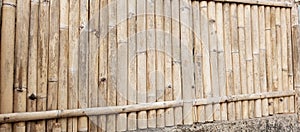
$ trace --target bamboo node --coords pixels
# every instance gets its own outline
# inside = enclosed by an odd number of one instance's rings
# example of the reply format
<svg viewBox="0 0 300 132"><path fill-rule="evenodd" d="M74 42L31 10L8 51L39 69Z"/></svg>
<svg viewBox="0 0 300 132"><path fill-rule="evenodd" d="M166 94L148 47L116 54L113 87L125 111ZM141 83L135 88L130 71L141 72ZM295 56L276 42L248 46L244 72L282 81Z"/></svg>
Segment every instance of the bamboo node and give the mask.
<svg viewBox="0 0 300 132"><path fill-rule="evenodd" d="M10 6L16 8L16 4L14 3L7 2L3 2L2 5L3 6Z"/></svg>

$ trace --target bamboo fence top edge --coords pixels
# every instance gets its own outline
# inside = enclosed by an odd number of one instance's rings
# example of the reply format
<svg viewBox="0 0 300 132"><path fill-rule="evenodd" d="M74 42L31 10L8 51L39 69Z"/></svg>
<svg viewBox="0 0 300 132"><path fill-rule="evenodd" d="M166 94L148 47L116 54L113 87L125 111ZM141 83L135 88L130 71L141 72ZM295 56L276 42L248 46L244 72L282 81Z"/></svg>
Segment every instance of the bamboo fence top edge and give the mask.
<svg viewBox="0 0 300 132"><path fill-rule="evenodd" d="M259 0L209 0L208 1L221 2L226 2L230 3L245 4L255 5L268 6L283 7L285 7L292 8L293 6L294 5L290 2L281 2L275 1ZM207 0L198 0L201 1L207 1Z"/></svg>

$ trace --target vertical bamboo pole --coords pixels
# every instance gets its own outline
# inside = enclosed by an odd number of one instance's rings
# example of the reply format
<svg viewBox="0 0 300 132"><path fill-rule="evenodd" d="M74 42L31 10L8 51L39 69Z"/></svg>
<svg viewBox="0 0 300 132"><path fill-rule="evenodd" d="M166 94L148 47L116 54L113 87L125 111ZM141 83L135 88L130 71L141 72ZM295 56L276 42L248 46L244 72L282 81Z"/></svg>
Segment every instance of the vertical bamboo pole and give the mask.
<svg viewBox="0 0 300 132"><path fill-rule="evenodd" d="M107 52L108 44L108 35L107 37L108 29L108 13L107 0L101 0L100 3L100 30L100 38L99 61L99 80L98 78L99 83L99 87L98 100L99 100L98 105L99 107L103 107L107 105L107 100L106 102L107 94L107 61L108 50ZM98 132L106 131L106 115L101 115L98 119Z"/></svg>
<svg viewBox="0 0 300 132"><path fill-rule="evenodd" d="M2 18L1 39L1 67L0 87L1 85L0 94L0 105L6 107L1 107L0 112L1 114L8 113L12 113L13 111L13 84L14 60L14 56L15 34L15 15L16 10L15 8L16 4L16 0L3 0L2 14ZM6 131L10 131L13 129L12 128L11 124L2 124L1 123L0 128L2 128Z"/></svg>
<svg viewBox="0 0 300 132"><path fill-rule="evenodd" d="M37 93L37 48L38 27L38 15L39 1L37 0L33 1L31 1L30 6L31 6L30 15L30 20L29 39L29 46L28 66L28 79L27 98L27 112L32 112L36 111L36 98L30 98L30 96L32 97L36 97ZM34 131L35 129L35 122L28 122L26 126L26 131Z"/></svg>
<svg viewBox="0 0 300 132"><path fill-rule="evenodd" d="M79 1L75 0L71 0L70 2L69 23L69 50L68 57L69 55L68 64L68 108L70 109L74 109L78 108L78 74L78 65L79 41L79 28L80 22L79 9L80 9L79 5ZM69 118L68 121L68 131L77 131L77 117L73 117L75 118Z"/></svg>
<svg viewBox="0 0 300 132"><path fill-rule="evenodd" d="M127 0L122 0L117 2L117 62L117 90L117 105L127 105L127 88L128 84L127 80L128 70L127 62L128 58L127 53L128 55L127 28ZM126 131L127 129L127 113L117 114L117 131Z"/></svg>
<svg viewBox="0 0 300 132"><path fill-rule="evenodd" d="M216 4L216 20L217 38L217 44L218 50L217 48L218 54L218 63L219 83L220 95L221 97L226 96L226 73L224 49L224 42L223 33L224 35L223 26L223 4L218 2ZM227 120L227 103L222 103L220 107L221 115L221 120Z"/></svg>
<svg viewBox="0 0 300 132"><path fill-rule="evenodd" d="M230 14L227 12L230 12L230 7L229 3L225 3L223 8L224 16L223 20L224 24L224 31L227 31L225 32L224 33L224 43L225 55L226 73L226 85L227 95L233 95L233 79L232 62L232 55L231 46L232 48L231 41L231 36L229 30L230 32ZM229 102L231 103L228 103L228 110L227 112L228 116L228 120L234 120L235 118L235 107L233 102Z"/></svg>
<svg viewBox="0 0 300 132"><path fill-rule="evenodd" d="M26 103L27 81L27 68L28 48L29 22L30 1L28 0L24 0L20 1L17 1L17 13L16 30L16 34L15 55L15 68L14 93L13 98L14 96L14 108L13 112L26 112ZM14 123L14 131L25 132L25 122Z"/></svg>
<svg viewBox="0 0 300 132"><path fill-rule="evenodd" d="M155 14L155 1L149 0L147 0L146 15L146 30L147 37L146 35L147 45L147 53L146 51L147 57L147 101L148 103L155 102L156 100L156 84L155 80L156 80L155 68L156 62L155 49L156 45L155 40L155 22L154 18ZM148 113L148 128L156 128L156 111L154 110L150 110Z"/></svg>
<svg viewBox="0 0 300 132"><path fill-rule="evenodd" d="M156 55L156 72L155 70L156 78L156 98L157 102L163 102L165 97L164 94L164 88L165 84L164 79L164 59L165 61L164 50L165 47L164 42L164 34L165 36L164 29L164 16L163 18L164 12L164 1L162 0L156 0L155 3L155 31L156 37L155 35L156 45L155 53ZM156 123L157 127L164 127L165 125L165 119L164 109L158 109L157 112L157 121Z"/></svg>
<svg viewBox="0 0 300 132"><path fill-rule="evenodd" d="M271 34L271 27L270 18L271 16L270 11L270 7L265 7L265 34L266 52L266 61L267 83L267 91L270 92L272 91L273 83L272 76L272 51ZM274 114L273 113L273 99L271 98L269 99L268 100L268 115Z"/></svg>
<svg viewBox="0 0 300 132"><path fill-rule="evenodd" d="M276 35L276 30L275 17L276 19L275 12L275 7L271 7L270 26L271 24L271 36L272 52L272 91L277 91L278 87L277 66L277 52ZM272 103L271 101L271 105L273 105L273 114L278 113L278 99L275 98L275 100L274 98Z"/></svg>
<svg viewBox="0 0 300 132"><path fill-rule="evenodd" d="M89 34L88 57L88 62L89 66L88 75L89 80L88 81L88 91L89 105L88 105L90 108L95 107L97 107L98 103L98 58L99 32L99 12L100 4L99 0L93 0L89 2L89 26L88 30ZM89 131L97 131L97 125L98 119L97 121L97 116L89 116Z"/></svg>
<svg viewBox="0 0 300 132"><path fill-rule="evenodd" d="M52 132L61 132L61 127L59 123L55 123L54 125L53 123L53 127ZM50 131L49 130L49 132L50 132Z"/></svg>
<svg viewBox="0 0 300 132"><path fill-rule="evenodd" d="M281 27L281 15L280 8L278 7L276 7L275 16L276 16L275 20L276 32L276 37L277 53L277 66L278 82L278 87L277 91L281 91L283 90L282 73L282 44ZM278 113L283 113L283 98L279 98L278 101Z"/></svg>
<svg viewBox="0 0 300 132"><path fill-rule="evenodd" d="M136 15L137 17L136 10L136 0L128 0L128 46L128 105L135 104L137 103L137 78L137 53L136 29ZM137 114L136 112L132 112L128 114L128 124L127 126L128 130L136 130L137 128Z"/></svg>
<svg viewBox="0 0 300 132"><path fill-rule="evenodd" d="M179 21L180 13L179 14L180 9L179 0L173 0L171 1L172 13L172 53L173 61L172 59L173 69L173 78L174 96L174 100L181 100L182 98L182 88L181 90L182 85L180 79L181 81L181 71L180 67L181 67L180 40L180 25ZM183 115L182 111L182 107L177 107L174 109L174 113L176 113L174 116L175 125L182 125Z"/></svg>
<svg viewBox="0 0 300 132"><path fill-rule="evenodd" d="M172 14L171 1L169 0L165 0L163 10L164 8L164 15L163 13L164 20L163 25L164 23L164 38L165 36L164 43L164 63L165 61L164 68L164 86L163 86L165 94L165 101L170 101L174 99L173 96L174 88L172 85L173 81L172 80L172 33ZM174 126L174 109L172 108L167 108L165 111L165 125L168 126Z"/></svg>
<svg viewBox="0 0 300 132"><path fill-rule="evenodd" d="M253 62L252 51L252 47L251 24L251 9L250 5L245 5L245 25L245 37L246 53L246 57L247 81L248 94L252 94L254 93L253 84ZM253 118L254 116L254 101L252 100L250 101L249 102L249 118Z"/></svg>
<svg viewBox="0 0 300 132"><path fill-rule="evenodd" d="M58 64L59 56L59 2L58 0L54 0L50 2L50 26L49 30L50 34L49 41L49 55L48 66L49 64L48 71L48 90L47 97L48 95L47 106L47 110L56 110L58 101L57 95L58 85L58 68L59 62ZM47 123L47 131L51 131L54 130L54 125L56 122L55 118L52 120L48 120Z"/></svg>
<svg viewBox="0 0 300 132"><path fill-rule="evenodd" d="M146 32L145 34L146 26L146 0L137 0L137 33L136 31L137 37L137 83L138 81L137 88L138 88L137 103L146 103L147 98L146 87L147 89L146 82L146 56ZM142 111L138 112L138 127L139 129L143 129L147 128L147 115L146 111Z"/></svg>
<svg viewBox="0 0 300 132"><path fill-rule="evenodd" d="M117 16L117 1L115 0L109 0L108 3L110 6L108 7L109 13L109 26L108 39L109 37L108 43L109 47L108 45L108 94L107 98L108 106L116 106L117 102L116 103L117 81L117 28L116 30L117 22L116 24ZM107 130L110 131L116 131L116 115L108 115L107 118Z"/></svg>
<svg viewBox="0 0 300 132"><path fill-rule="evenodd" d="M47 1L40 2L40 7L39 22L40 20L39 27L38 47L38 71L37 75L38 77L37 84L38 82L37 94L38 98L37 103L37 111L44 111L46 110L47 98L47 83L48 71L47 73L48 67L48 54L49 34L49 2ZM46 131L46 125L44 119L43 121L39 121L36 123L40 126L41 130Z"/></svg>
<svg viewBox="0 0 300 132"><path fill-rule="evenodd" d="M68 107L67 101L68 99L68 92L67 94L68 88L68 68L67 70L68 64L68 54L69 38L68 34L69 30L69 25L68 21L69 15L69 2L67 1L60 1L60 45L59 50L60 48L59 55L59 77L58 96L58 109L67 109ZM67 131L67 119L65 118L61 119L58 120L58 121L61 125L61 130L63 131Z"/></svg>
<svg viewBox="0 0 300 132"><path fill-rule="evenodd" d="M88 28L88 8L89 10L88 0L80 0L80 33L79 56L79 66L78 64L79 71L78 84L79 88L78 90L79 108L87 108L88 106ZM78 122L78 131L88 131L88 124L87 126L88 121L87 117L79 117ZM62 127L63 131L64 130L63 128L65 127Z"/></svg>

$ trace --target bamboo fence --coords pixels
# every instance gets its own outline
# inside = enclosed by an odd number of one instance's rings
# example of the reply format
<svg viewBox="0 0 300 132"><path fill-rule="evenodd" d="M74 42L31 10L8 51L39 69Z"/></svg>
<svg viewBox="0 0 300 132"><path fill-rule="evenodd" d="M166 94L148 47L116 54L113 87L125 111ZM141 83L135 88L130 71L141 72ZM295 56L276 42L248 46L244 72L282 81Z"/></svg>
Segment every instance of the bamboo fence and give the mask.
<svg viewBox="0 0 300 132"><path fill-rule="evenodd" d="M293 1L245 0L212 0L208 1L170 0L75 0L64 1L54 0L49 1L35 0L0 0L1 35L0 56L0 131L11 132L51 131L55 132L66 131L118 131L139 130L180 125L191 125L198 122L203 123L218 121L231 121L269 116L277 114L300 113L297 109L300 103L296 98L300 96L300 69L299 58L300 28L299 5Z"/></svg>

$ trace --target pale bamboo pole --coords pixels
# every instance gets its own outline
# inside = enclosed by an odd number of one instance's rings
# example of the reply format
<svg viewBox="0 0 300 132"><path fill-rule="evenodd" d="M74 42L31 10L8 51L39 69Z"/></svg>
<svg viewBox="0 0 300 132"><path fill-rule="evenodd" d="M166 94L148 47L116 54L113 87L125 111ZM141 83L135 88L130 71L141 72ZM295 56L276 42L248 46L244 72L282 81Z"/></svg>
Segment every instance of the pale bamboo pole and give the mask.
<svg viewBox="0 0 300 132"><path fill-rule="evenodd" d="M163 15L164 19L163 25L164 23L164 38L165 36L164 43L164 62L165 60L164 69L164 86L163 86L165 94L164 93L165 99L163 100L168 101L174 100L173 95L174 91L174 87L171 85L173 84L172 77L173 73L172 75L172 13L171 2L170 0L166 0L164 1L164 5L163 9L164 11ZM165 125L168 126L174 126L174 108L169 108L165 110Z"/></svg>
<svg viewBox="0 0 300 132"><path fill-rule="evenodd" d="M69 25L68 21L69 17L69 1L60 1L60 30L59 28L60 35L59 33L60 38L59 57L59 67L58 94L58 109L67 109L68 107L68 101L67 103L68 97L68 62L69 38L68 34L69 30ZM67 120L66 118L63 118L58 120L59 121L57 122L61 124L61 130L63 131L67 131Z"/></svg>
<svg viewBox="0 0 300 132"><path fill-rule="evenodd" d="M88 55L88 99L88 104L89 108L97 107L98 103L98 80L99 82L98 75L99 70L98 67L98 56L99 50L98 52L99 38L99 15L100 1L98 0L93 0L89 2L89 26L88 30L89 34ZM97 126L98 120L97 116L89 116L89 131L97 131Z"/></svg>
<svg viewBox="0 0 300 132"><path fill-rule="evenodd" d="M78 89L79 108L88 108L88 28L88 8L89 10L88 0L80 0L80 33L79 56L79 67L78 65L79 73L78 81L79 91ZM78 122L78 131L88 131L88 118L85 116L81 116L83 117L79 117ZM65 127L62 127L62 129L63 131Z"/></svg>
<svg viewBox="0 0 300 132"><path fill-rule="evenodd" d="M1 39L1 64L0 71L1 69L0 85L1 89L0 90L0 105L6 107L1 107L0 112L1 114L8 113L12 113L13 111L13 83L14 77L13 79L14 71L14 58L15 32L16 4L16 0L3 0L2 14L2 18ZM10 124L1 124L0 127L3 130L8 131L12 131L12 125Z"/></svg>
<svg viewBox="0 0 300 132"><path fill-rule="evenodd" d="M221 97L226 96L226 70L225 63L224 44L224 40L223 36L224 32L223 27L223 4L218 2L216 4L216 21L217 37L218 51L218 65L219 79L220 95ZM227 103L221 103L220 109L221 113L221 120L227 120Z"/></svg>
<svg viewBox="0 0 300 132"><path fill-rule="evenodd" d="M37 102L36 98L29 98L32 97L36 97L37 93L37 48L38 28L38 19L39 11L38 13L39 5L39 1L37 0L33 1L31 1L30 6L31 6L30 13L30 20L29 39L29 44L28 67L28 79L27 98L27 112L32 112L36 111L36 102ZM34 131L35 129L35 122L28 122L26 125L26 131Z"/></svg>
<svg viewBox="0 0 300 132"><path fill-rule="evenodd" d="M78 108L78 75L79 77L78 70L78 61L79 55L78 57L79 49L79 41L80 35L79 31L80 23L79 8L80 10L79 1L77 0L71 0L70 3L69 10L70 8L69 15L69 48L68 57L69 55L68 62L68 108L70 109L74 109ZM68 131L78 131L77 119L76 117L74 118L69 118L68 121Z"/></svg>
<svg viewBox="0 0 300 132"><path fill-rule="evenodd" d="M270 11L270 7L265 7L265 33L266 51L266 61L267 83L267 91L270 92L272 91L273 83L272 76L272 66L273 68L272 61L272 51L271 34L271 27L270 18L271 16ZM273 113L273 99L268 99L268 115L272 115Z"/></svg>
<svg viewBox="0 0 300 132"><path fill-rule="evenodd" d="M61 125L59 123L55 123L54 125L53 123L53 127L52 132L61 132ZM50 130L49 132L51 132Z"/></svg>
<svg viewBox="0 0 300 132"><path fill-rule="evenodd" d="M47 102L47 85L48 71L47 73L48 67L48 54L49 34L49 2L47 1L40 1L40 5L39 12L40 12L39 17L39 31L38 36L39 34L38 41L38 67L37 77L38 75L37 83L38 87L37 91L37 95L39 99L37 101L37 111L44 111L46 110ZM37 124L41 130L46 131L46 124L45 120L42 120L37 122Z"/></svg>
<svg viewBox="0 0 300 132"><path fill-rule="evenodd" d="M246 59L246 66L247 72L246 70L247 76L247 88L248 94L252 94L254 93L253 78L253 62L252 51L252 47L251 24L251 9L250 5L245 5L245 9L244 7L245 13L244 19L245 23L245 35ZM249 100L249 105L248 114L249 118L253 118L254 116L254 102L252 99L250 102Z"/></svg>
<svg viewBox="0 0 300 132"><path fill-rule="evenodd" d="M50 21L49 36L49 53L48 66L49 64L48 71L48 79L47 106L47 110L56 110L58 101L57 95L58 89L58 70L59 62L58 64L59 58L59 0L54 0L50 2ZM47 131L52 131L56 122L56 120L48 120L47 123Z"/></svg>
<svg viewBox="0 0 300 132"><path fill-rule="evenodd" d="M99 107L103 107L107 105L107 66L108 62L107 64L108 49L107 51L108 45L108 35L107 37L108 29L108 13L107 0L101 0L100 3L100 21L99 19L100 25L100 35L100 41L99 46L100 44L99 55L99 76L98 80L99 82L98 105ZM106 131L106 116L102 116L104 115L98 117L98 132Z"/></svg>
<svg viewBox="0 0 300 132"><path fill-rule="evenodd" d="M128 49L127 24L127 8L128 10L127 4L127 0L121 0L117 2L117 62L117 105L127 105L128 95L127 96L128 83L127 79L128 73ZM118 114L117 117L117 131L126 131L127 129L127 115L128 114L124 113L122 114Z"/></svg>
<svg viewBox="0 0 300 132"><path fill-rule="evenodd" d="M271 14L270 18L271 32L271 36L272 52L272 91L277 91L278 87L277 66L277 52L276 35L276 29L275 18L276 20L275 11L275 7L271 7L271 11L270 9ZM271 101L271 105L273 105L273 114L279 113L278 112L278 99L275 98L275 100L274 98L272 103Z"/></svg>
<svg viewBox="0 0 300 132"><path fill-rule="evenodd" d="M145 34L146 26L146 0L137 0L137 22L136 20L137 28L137 32L136 30L137 38L137 83L137 89L138 93L137 98L137 103L146 103L147 99L147 95L146 91L147 87L146 80L146 72L147 74L146 67L147 63L146 62L146 32ZM145 111L139 111L138 114L138 127L139 129L143 129L147 128L147 112Z"/></svg>
<svg viewBox="0 0 300 132"><path fill-rule="evenodd" d="M17 11L16 16L17 14L16 29L16 34L15 55L15 62L14 67L15 65L14 88L14 102L13 111L16 112L26 112L26 103L27 81L27 74L28 44L28 39L29 34L28 29L29 31L30 1L28 0L23 0L21 1L17 1ZM25 122L20 122L13 125L14 129L13 130L17 132L25 132Z"/></svg>
<svg viewBox="0 0 300 132"><path fill-rule="evenodd" d="M245 36L245 30L244 9L244 5L242 4L238 4L237 10L238 22L238 37L239 51L240 69L240 75L241 85L240 85L242 89L241 90L241 94L246 94L248 93L247 88L247 75L246 73L247 69L246 53ZM247 101L242 101L242 105L241 109L242 119L248 119L248 101L246 100Z"/></svg>
<svg viewBox="0 0 300 132"><path fill-rule="evenodd" d="M136 37L137 39L136 28L136 15L137 17L136 10L136 0L128 0L128 46L128 105L132 105L137 103L137 78L137 44ZM135 112L130 112L132 113L128 113L128 122L127 129L130 130L136 130L137 128L137 113Z"/></svg>
<svg viewBox="0 0 300 132"><path fill-rule="evenodd" d="M224 14L223 15L224 31L227 31L225 32L224 33L224 42L225 56L226 74L226 95L233 95L234 85L233 84L234 80L233 79L232 62L231 42L230 27L230 13L229 15L230 9L230 5L229 3L225 3L223 6L223 10ZM228 110L227 112L228 116L228 120L234 120L235 118L235 107L233 102L229 103L228 104Z"/></svg>
<svg viewBox="0 0 300 132"><path fill-rule="evenodd" d="M277 66L278 82L278 87L277 91L281 91L283 90L282 73L282 44L281 27L281 15L280 8L278 7L276 7L275 15L276 19L275 17L276 34L276 38L277 52ZM278 98L278 113L283 113L283 107L281 106L285 105L283 103L283 98Z"/></svg>
<svg viewBox="0 0 300 132"><path fill-rule="evenodd" d="M181 100L182 98L182 85L180 79L181 81L181 60L180 55L181 57L180 48L180 27L179 23L180 5L179 0L173 0L171 1L172 13L172 53L173 61L172 59L173 69L173 75L172 73L173 79L173 86L174 90L173 97L174 95L174 100ZM174 117L175 125L182 125L183 123L183 118L182 107L177 107L179 108L174 108L174 113L175 113Z"/></svg>
<svg viewBox="0 0 300 132"><path fill-rule="evenodd" d="M147 0L146 3L146 27L147 53L146 51L147 59L147 67L146 65L147 71L147 102L155 102L156 100L156 77L155 70L156 62L155 49L156 45L155 34L155 1ZM156 128L156 111L154 110L152 110L147 113L148 119L147 118L148 124L148 128Z"/></svg>
<svg viewBox="0 0 300 132"><path fill-rule="evenodd" d="M164 27L164 9L164 1L162 0L156 0L155 3L155 36L156 46L155 50L156 58L156 72L155 70L156 78L156 98L157 102L163 102L165 97L164 94L165 85L164 76L164 66L165 60L164 56L165 52L164 51L165 46L164 41L165 41L164 34L165 36ZM157 118L156 116L157 121L156 123L157 127L164 127L165 125L165 116L164 111L163 109L159 109L158 111L157 109Z"/></svg>
<svg viewBox="0 0 300 132"><path fill-rule="evenodd" d="M117 78L117 28L116 30L117 22L117 1L115 0L109 0L108 3L109 7L108 11L109 20L108 45L108 85L108 93L107 100L108 106L116 106L117 104ZM107 118L107 131L116 131L117 126L116 119L116 115L108 115Z"/></svg>

